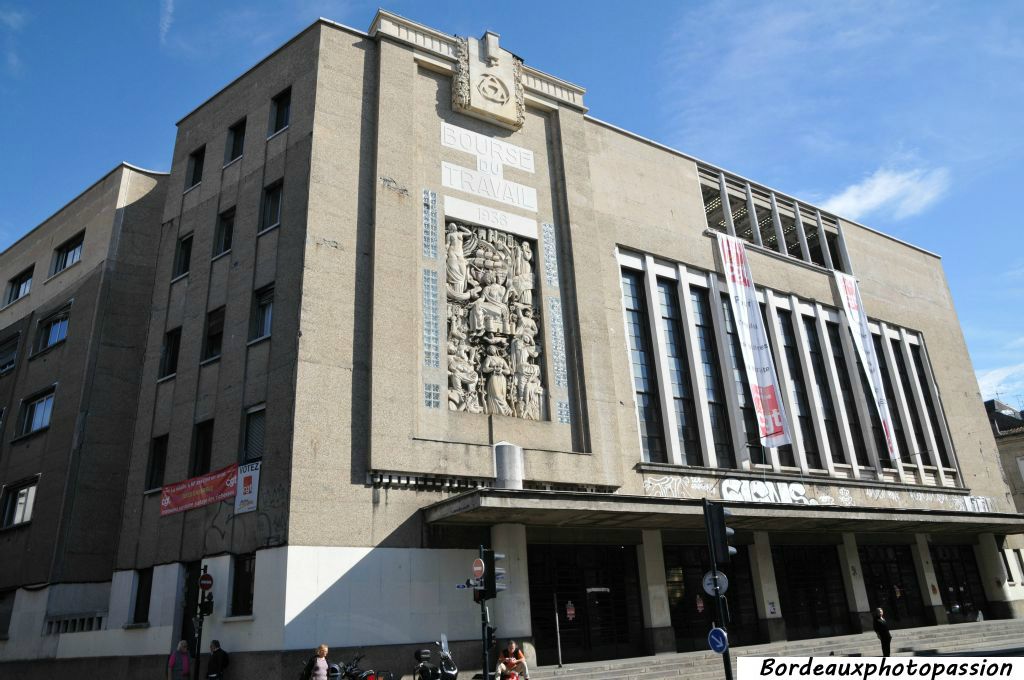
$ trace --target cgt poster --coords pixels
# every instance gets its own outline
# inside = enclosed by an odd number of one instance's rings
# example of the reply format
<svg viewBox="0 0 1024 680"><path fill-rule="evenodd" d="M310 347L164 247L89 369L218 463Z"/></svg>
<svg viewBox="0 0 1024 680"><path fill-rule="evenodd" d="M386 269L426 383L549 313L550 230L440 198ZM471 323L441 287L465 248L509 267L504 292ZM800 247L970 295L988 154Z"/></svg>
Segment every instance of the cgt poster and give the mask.
<svg viewBox="0 0 1024 680"><path fill-rule="evenodd" d="M238 464L233 464L219 470L172 484L164 486L162 490L160 514L164 516L197 508L232 498L236 495Z"/></svg>

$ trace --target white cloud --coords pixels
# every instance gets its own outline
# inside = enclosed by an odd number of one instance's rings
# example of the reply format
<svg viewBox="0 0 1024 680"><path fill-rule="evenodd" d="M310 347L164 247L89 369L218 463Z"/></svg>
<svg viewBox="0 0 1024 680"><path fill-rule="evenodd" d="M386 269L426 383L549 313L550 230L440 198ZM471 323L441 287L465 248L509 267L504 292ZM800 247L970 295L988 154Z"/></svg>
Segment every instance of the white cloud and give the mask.
<svg viewBox="0 0 1024 680"><path fill-rule="evenodd" d="M174 0L161 0L161 6L159 24L159 35L161 44L166 44L167 37L174 20Z"/></svg>
<svg viewBox="0 0 1024 680"><path fill-rule="evenodd" d="M26 13L18 10L4 8L0 8L0 24L14 31L20 30L25 24L27 17Z"/></svg>
<svg viewBox="0 0 1024 680"><path fill-rule="evenodd" d="M928 170L920 168L903 171L885 168L880 168L860 182L847 187L824 202L823 207L838 215L852 219L860 219L865 215L882 212L894 219L900 219L916 215L922 212L942 197L950 187L950 173L945 167Z"/></svg>
<svg viewBox="0 0 1024 680"><path fill-rule="evenodd" d="M976 372L980 390L984 399L997 398L997 394L1004 401L1013 401L1015 397L1024 397L1024 363L1010 365Z"/></svg>

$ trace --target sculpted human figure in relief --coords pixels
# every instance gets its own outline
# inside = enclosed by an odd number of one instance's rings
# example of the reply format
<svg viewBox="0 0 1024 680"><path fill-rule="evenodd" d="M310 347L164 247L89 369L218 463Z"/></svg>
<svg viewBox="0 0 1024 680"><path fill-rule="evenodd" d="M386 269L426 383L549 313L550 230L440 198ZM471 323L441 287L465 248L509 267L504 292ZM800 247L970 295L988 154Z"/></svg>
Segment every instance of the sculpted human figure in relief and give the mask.
<svg viewBox="0 0 1024 680"><path fill-rule="evenodd" d="M449 222L446 226L445 242L448 339L448 401L450 410L541 420L544 415L544 392L537 339L539 331L537 312L532 306L534 286L533 249L528 241L503 231Z"/></svg>

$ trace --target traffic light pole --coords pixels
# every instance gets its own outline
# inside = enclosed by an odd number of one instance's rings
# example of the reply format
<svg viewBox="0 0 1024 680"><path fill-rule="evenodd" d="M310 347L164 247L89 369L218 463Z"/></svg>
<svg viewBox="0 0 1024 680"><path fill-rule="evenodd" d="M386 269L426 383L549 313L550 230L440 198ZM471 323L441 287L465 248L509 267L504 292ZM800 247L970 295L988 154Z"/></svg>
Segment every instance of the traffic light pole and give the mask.
<svg viewBox="0 0 1024 680"><path fill-rule="evenodd" d="M720 591L716 553L710 524L709 501L705 498L703 503L708 550L711 563L712 575L719 626L727 631L725 623L725 611L723 605L723 597ZM722 655L726 680L733 680L729 647L727 646Z"/></svg>
<svg viewBox="0 0 1024 680"><path fill-rule="evenodd" d="M489 617L487 612L486 599L482 597L480 600L481 622L481 630L483 674L483 680L490 680L491 676L488 640ZM484 546L480 546L479 555L483 561L485 549Z"/></svg>
<svg viewBox="0 0 1024 680"><path fill-rule="evenodd" d="M202 631L204 618L202 607L205 593L202 587L197 588L198 594L198 599L196 603L193 621L195 634L195 655L192 670L193 680L199 680L202 636ZM208 569L205 564L202 568L202 573L206 574Z"/></svg>

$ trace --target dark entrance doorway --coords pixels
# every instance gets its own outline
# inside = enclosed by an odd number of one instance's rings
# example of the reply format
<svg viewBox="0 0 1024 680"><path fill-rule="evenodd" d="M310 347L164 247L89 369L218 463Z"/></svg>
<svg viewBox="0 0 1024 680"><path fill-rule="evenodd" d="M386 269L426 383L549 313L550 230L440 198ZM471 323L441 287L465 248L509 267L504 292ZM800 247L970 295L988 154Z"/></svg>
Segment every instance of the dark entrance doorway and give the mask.
<svg viewBox="0 0 1024 680"><path fill-rule="evenodd" d="M703 576L711 568L706 545L664 545L664 556L669 603L677 650L681 652L707 650L707 635L717 615L714 599L705 593L702 586ZM753 584L747 546L737 546L738 553L729 566L723 569L729 579L729 587L726 596L732 621L728 628L730 646L740 646L760 642Z"/></svg>
<svg viewBox="0 0 1024 680"><path fill-rule="evenodd" d="M928 625L923 602L915 570L912 552L910 546L880 546L864 545L859 547L859 556L862 567L865 585L871 610L880 607L885 611L885 617L891 628L904 628Z"/></svg>
<svg viewBox="0 0 1024 680"><path fill-rule="evenodd" d="M644 653L643 623L636 553L636 546L566 545L529 544L528 560L533 638L540 666L554 664L558 661L555 619L556 611L561 632L562 659L564 663L638 656Z"/></svg>
<svg viewBox="0 0 1024 680"><path fill-rule="evenodd" d="M958 623L976 621L979 612L989 617L988 605L972 545L950 545L948 546L931 546L931 553L941 597L950 623Z"/></svg>
<svg viewBox="0 0 1024 680"><path fill-rule="evenodd" d="M850 632L849 613L836 546L832 545L816 546L801 546L777 545L772 548L773 560L783 617L786 627L787 639L791 640L842 635Z"/></svg>

